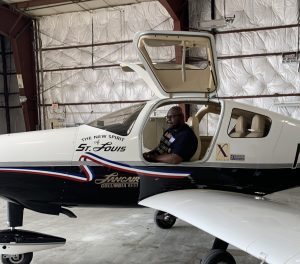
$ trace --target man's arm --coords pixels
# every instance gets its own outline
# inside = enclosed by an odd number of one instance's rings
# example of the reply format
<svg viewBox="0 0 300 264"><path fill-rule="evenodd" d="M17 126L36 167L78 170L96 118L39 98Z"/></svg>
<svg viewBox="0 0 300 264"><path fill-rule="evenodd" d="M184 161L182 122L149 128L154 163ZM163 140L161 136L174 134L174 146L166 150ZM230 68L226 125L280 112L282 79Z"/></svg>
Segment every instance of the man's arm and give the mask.
<svg viewBox="0 0 300 264"><path fill-rule="evenodd" d="M178 164L182 162L182 158L178 155L173 153L169 154L164 154L158 155L147 153L147 156L144 155L144 157L147 161L154 162L161 162L173 164Z"/></svg>
<svg viewBox="0 0 300 264"><path fill-rule="evenodd" d="M155 153L155 149L152 150L148 152L143 153L143 158L148 161L153 161L153 156L158 155Z"/></svg>

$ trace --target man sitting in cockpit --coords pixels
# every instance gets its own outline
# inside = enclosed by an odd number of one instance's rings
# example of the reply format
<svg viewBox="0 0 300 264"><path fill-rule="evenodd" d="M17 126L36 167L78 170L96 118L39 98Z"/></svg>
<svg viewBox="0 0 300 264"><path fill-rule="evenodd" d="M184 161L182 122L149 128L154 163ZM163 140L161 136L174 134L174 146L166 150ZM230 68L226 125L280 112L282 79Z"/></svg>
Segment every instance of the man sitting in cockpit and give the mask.
<svg viewBox="0 0 300 264"><path fill-rule="evenodd" d="M144 159L151 162L162 162L174 164L178 164L184 161L189 161L196 151L198 145L198 141L192 129L186 124L185 124L183 112L179 106L175 106L170 108L167 114L166 119L168 127L162 136L159 145L154 149L149 152L143 154Z"/></svg>

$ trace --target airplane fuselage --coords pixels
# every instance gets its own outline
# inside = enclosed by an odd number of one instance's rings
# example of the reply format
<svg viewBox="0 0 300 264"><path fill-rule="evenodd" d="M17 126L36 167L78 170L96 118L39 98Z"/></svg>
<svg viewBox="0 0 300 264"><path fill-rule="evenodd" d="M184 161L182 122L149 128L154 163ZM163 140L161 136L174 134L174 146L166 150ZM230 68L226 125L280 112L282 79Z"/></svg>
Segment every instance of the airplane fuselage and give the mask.
<svg viewBox="0 0 300 264"><path fill-rule="evenodd" d="M160 163L150 163L142 158L143 148L143 134L151 112L162 100L156 100L145 105L137 117L129 135L119 135L110 131L86 125L75 128L62 129L5 135L0 137L2 143L0 177L0 195L6 198L17 202L35 211L57 214L62 206L136 206L139 200L157 193L184 188L206 188L232 191L249 194L263 195L300 185L299 170L300 132L300 126L298 121L270 112L231 102L221 102L220 119L215 133L206 152L200 160L186 162L176 165ZM234 138L229 136L228 127L232 111L238 107L248 111L255 111L259 114L267 115L272 121L270 129L267 136L260 138ZM177 103L178 99L172 99L169 103ZM180 101L189 102L189 99L180 98ZM295 139L287 141L289 137Z"/></svg>

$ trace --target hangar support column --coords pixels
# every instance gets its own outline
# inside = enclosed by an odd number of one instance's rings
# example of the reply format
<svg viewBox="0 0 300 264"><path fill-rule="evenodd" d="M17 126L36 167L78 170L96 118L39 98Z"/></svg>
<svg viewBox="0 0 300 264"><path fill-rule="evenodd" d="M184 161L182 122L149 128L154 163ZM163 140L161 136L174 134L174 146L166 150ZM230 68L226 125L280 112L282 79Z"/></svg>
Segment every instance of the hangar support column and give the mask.
<svg viewBox="0 0 300 264"><path fill-rule="evenodd" d="M33 42L34 41L33 34L33 23L32 19L4 5L0 6L0 34L10 39L12 47L14 60L20 91L20 95L26 96L26 101L22 105L26 129L28 131L36 130L38 123L38 114L36 86L36 79L35 64Z"/></svg>
<svg viewBox="0 0 300 264"><path fill-rule="evenodd" d="M170 15L174 21L174 30L177 31L189 31L189 19L188 4L188 0L159 0L159 2L163 5Z"/></svg>
<svg viewBox="0 0 300 264"><path fill-rule="evenodd" d="M5 107L6 125L6 131L7 133L11 133L10 119L9 102L9 93L8 89L7 72L6 54L6 50L5 39L3 36L0 36L1 44L1 48L2 66L3 83L4 97Z"/></svg>

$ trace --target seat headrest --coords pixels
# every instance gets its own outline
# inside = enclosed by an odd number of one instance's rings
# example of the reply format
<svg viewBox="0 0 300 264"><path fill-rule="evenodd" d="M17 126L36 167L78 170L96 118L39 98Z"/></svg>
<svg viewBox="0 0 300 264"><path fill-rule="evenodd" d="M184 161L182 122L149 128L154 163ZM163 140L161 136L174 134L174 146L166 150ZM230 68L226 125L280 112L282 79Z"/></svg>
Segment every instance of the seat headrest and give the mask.
<svg viewBox="0 0 300 264"><path fill-rule="evenodd" d="M252 120L251 129L252 130L256 132L263 133L265 129L265 118L263 116L259 115L255 115Z"/></svg>
<svg viewBox="0 0 300 264"><path fill-rule="evenodd" d="M192 128L196 136L200 135L199 134L199 123L198 118L197 118L194 116L190 116L187 121L186 124L191 128Z"/></svg>
<svg viewBox="0 0 300 264"><path fill-rule="evenodd" d="M199 159L201 152L201 144L200 137L199 122L198 118L194 116L190 116L187 121L186 123L193 131L196 137L197 137L198 145L197 149L194 154L190 160L190 161L194 161L199 160Z"/></svg>
<svg viewBox="0 0 300 264"><path fill-rule="evenodd" d="M190 126L191 127L197 125L199 125L198 119L196 117L192 116L190 116L187 121L186 124Z"/></svg>
<svg viewBox="0 0 300 264"><path fill-rule="evenodd" d="M235 131L238 132L245 132L246 128L246 123L247 125L245 118L243 116L239 116L237 120L237 122L235 126Z"/></svg>

